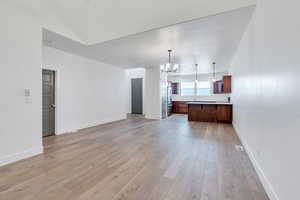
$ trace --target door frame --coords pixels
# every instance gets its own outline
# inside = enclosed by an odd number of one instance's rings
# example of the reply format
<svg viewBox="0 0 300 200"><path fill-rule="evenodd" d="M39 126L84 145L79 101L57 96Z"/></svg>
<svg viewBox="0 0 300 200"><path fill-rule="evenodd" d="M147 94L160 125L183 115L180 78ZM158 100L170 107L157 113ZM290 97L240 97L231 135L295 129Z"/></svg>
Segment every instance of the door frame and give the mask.
<svg viewBox="0 0 300 200"><path fill-rule="evenodd" d="M44 67L42 69L42 74L44 70L48 71L52 71L54 74L54 102L55 106L54 113L54 131L53 135L49 135L52 136L56 136L57 134L57 124L58 120L57 122L58 117L57 115L58 111L57 113L58 103L58 97L57 99L58 95L57 96L58 92L57 82L58 78L58 71L52 68L48 68ZM43 131L42 133L42 137L44 137L43 135ZM42 97L43 99L43 95L42 93ZM44 136L47 137L49 136ZM43 85L43 82L42 83ZM42 89L43 91L43 88ZM43 110L42 111L43 113Z"/></svg>

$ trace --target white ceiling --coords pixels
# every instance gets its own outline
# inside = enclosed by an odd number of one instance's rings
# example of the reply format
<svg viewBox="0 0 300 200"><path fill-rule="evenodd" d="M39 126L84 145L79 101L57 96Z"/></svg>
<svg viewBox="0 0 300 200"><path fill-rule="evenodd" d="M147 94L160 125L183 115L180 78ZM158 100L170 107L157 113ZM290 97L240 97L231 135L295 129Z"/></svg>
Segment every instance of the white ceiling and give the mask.
<svg viewBox="0 0 300 200"><path fill-rule="evenodd" d="M35 17L40 22L42 27L53 31L61 34L67 37L83 43L88 39L88 32L87 34L88 26L88 15L87 15L89 7L87 3L83 0L0 0L0 7L2 3L4 3L18 8L22 11L24 11Z"/></svg>
<svg viewBox="0 0 300 200"><path fill-rule="evenodd" d="M91 0L89 3L89 43L92 44L118 38L138 33L155 29L204 17L231 10L248 6L255 4L256 0L132 0L128 1L124 0Z"/></svg>
<svg viewBox="0 0 300 200"><path fill-rule="evenodd" d="M4 2L18 6L33 13L39 17L52 22L60 20L62 24L66 26L71 31L61 31L61 28L56 27L57 23L44 27L52 31L73 39L85 44L94 44L127 36L147 31L204 17L231 10L248 6L255 4L256 0L132 0L128 1L124 0L1 0Z"/></svg>
<svg viewBox="0 0 300 200"><path fill-rule="evenodd" d="M158 66L168 61L168 49L173 49L172 60L181 65L181 74L187 74L194 73L195 69L193 64L198 63L199 65L200 73L210 73L212 70L212 62L217 62L217 72L227 71L231 60L240 40L251 17L255 7L251 6L200 19L155 30L129 36L114 40L93 45L85 45L44 29L44 35L45 45L83 56L120 67L129 68L147 67Z"/></svg>

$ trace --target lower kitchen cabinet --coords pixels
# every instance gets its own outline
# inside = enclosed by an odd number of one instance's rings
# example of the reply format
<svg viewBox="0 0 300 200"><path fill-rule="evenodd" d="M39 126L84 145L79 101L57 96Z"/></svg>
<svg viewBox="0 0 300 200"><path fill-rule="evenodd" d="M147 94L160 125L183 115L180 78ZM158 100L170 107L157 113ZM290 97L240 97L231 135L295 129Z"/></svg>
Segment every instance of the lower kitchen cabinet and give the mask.
<svg viewBox="0 0 300 200"><path fill-rule="evenodd" d="M211 122L231 123L232 123L232 105L212 104L188 104L188 120L191 121Z"/></svg>
<svg viewBox="0 0 300 200"><path fill-rule="evenodd" d="M232 105L218 105L217 116L217 121L219 122L228 123L232 123Z"/></svg>
<svg viewBox="0 0 300 200"><path fill-rule="evenodd" d="M173 101L173 107L172 112L174 113L183 114L187 114L188 112L188 106L186 102L182 101Z"/></svg>

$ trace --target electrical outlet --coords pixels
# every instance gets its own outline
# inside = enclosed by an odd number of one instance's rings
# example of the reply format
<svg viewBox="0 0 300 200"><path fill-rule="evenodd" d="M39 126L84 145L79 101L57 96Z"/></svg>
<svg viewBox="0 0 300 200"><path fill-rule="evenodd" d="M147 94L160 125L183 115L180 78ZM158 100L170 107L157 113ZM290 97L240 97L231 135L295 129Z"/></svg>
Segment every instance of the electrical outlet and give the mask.
<svg viewBox="0 0 300 200"><path fill-rule="evenodd" d="M25 103L28 104L32 104L32 99L29 97L25 97Z"/></svg>

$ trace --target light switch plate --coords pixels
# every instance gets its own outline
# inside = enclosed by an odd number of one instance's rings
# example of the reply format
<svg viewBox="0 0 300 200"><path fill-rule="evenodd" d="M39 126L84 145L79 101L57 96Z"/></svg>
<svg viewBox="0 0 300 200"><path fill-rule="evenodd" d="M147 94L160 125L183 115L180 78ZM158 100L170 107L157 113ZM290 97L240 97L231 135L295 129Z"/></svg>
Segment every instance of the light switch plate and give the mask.
<svg viewBox="0 0 300 200"><path fill-rule="evenodd" d="M31 94L30 93L30 89L24 89L24 95L25 97L29 97Z"/></svg>

